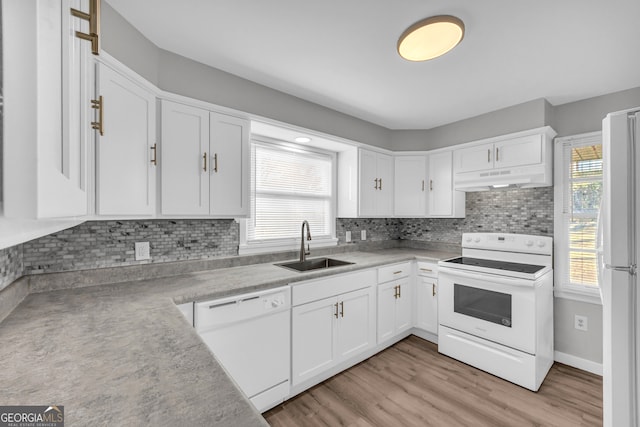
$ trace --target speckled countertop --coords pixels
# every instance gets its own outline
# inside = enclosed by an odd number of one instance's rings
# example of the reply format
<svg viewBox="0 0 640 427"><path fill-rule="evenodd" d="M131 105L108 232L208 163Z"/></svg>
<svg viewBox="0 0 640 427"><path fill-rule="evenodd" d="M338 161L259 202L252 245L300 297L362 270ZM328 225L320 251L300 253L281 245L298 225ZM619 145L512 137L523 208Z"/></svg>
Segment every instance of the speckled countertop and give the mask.
<svg viewBox="0 0 640 427"><path fill-rule="evenodd" d="M175 303L198 301L274 287L303 280L418 258L434 260L455 256L451 253L414 249L387 249L373 252L348 252L331 256L356 264L319 272L298 273L269 264L259 264L213 270L170 277L30 294L0 325L0 405L65 405L65 425L167 425L266 426L266 422L234 384L176 307Z"/></svg>

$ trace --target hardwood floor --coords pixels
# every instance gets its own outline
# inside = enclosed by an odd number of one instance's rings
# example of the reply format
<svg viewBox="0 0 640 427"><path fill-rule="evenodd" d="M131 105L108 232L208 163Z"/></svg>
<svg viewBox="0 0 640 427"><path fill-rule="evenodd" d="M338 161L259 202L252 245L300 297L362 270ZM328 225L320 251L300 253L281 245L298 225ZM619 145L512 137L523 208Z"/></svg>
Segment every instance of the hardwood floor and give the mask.
<svg viewBox="0 0 640 427"><path fill-rule="evenodd" d="M270 425L291 427L322 426L493 426L602 426L602 382L601 377L561 364L555 363L538 393L532 392L438 353L436 345L413 336L406 339L348 370L337 375L263 414Z"/></svg>

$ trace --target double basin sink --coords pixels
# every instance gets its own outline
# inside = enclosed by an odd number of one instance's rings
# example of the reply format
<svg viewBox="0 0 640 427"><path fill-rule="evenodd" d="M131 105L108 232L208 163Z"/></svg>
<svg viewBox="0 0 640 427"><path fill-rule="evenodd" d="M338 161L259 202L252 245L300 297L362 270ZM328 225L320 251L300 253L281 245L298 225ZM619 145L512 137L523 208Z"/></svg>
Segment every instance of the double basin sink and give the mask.
<svg viewBox="0 0 640 427"><path fill-rule="evenodd" d="M277 266L300 272L312 271L317 270L327 269L331 268L354 264L354 263L334 259L330 258L318 258L302 261L297 261L284 263L274 264Z"/></svg>

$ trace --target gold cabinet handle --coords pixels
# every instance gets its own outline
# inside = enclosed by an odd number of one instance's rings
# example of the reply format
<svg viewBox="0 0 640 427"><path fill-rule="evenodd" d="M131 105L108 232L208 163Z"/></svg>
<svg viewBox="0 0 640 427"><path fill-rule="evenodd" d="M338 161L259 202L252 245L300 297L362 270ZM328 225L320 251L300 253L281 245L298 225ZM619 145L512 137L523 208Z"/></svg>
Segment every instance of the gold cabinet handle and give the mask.
<svg viewBox="0 0 640 427"><path fill-rule="evenodd" d="M430 179L429 184L429 190L432 191L433 191L433 180Z"/></svg>
<svg viewBox="0 0 640 427"><path fill-rule="evenodd" d="M207 169L207 153L205 152L202 157L203 157L204 167L203 165L203 169L206 173Z"/></svg>
<svg viewBox="0 0 640 427"><path fill-rule="evenodd" d="M334 314L335 318L338 318L339 314L338 309L338 304L337 302L334 304L335 308L335 312Z"/></svg>
<svg viewBox="0 0 640 427"><path fill-rule="evenodd" d="M499 149L500 148L496 147L496 162L500 161L499 160Z"/></svg>
<svg viewBox="0 0 640 427"><path fill-rule="evenodd" d="M382 178L380 178L379 181L379 190L382 190Z"/></svg>
<svg viewBox="0 0 640 427"><path fill-rule="evenodd" d="M216 152L214 155L214 166L213 170L216 174L218 171L218 156Z"/></svg>
<svg viewBox="0 0 640 427"><path fill-rule="evenodd" d="M424 193L425 189L425 182L426 181L422 180L422 190Z"/></svg>
<svg viewBox="0 0 640 427"><path fill-rule="evenodd" d="M104 101L103 96L99 96L97 100L91 100L91 108L98 110L98 120L91 122L92 129L98 130L101 136L105 135L104 134Z"/></svg>
<svg viewBox="0 0 640 427"><path fill-rule="evenodd" d="M375 184L374 189L376 189L377 191L378 187L378 179L376 179L378 178L374 179Z"/></svg>
<svg viewBox="0 0 640 427"><path fill-rule="evenodd" d="M401 298L401 285L399 285L397 286L398 290L398 298Z"/></svg>
<svg viewBox="0 0 640 427"><path fill-rule="evenodd" d="M491 149L487 149L488 156L487 157L487 162L489 163L491 160Z"/></svg>
<svg viewBox="0 0 640 427"><path fill-rule="evenodd" d="M436 287L435 283L432 283L432 296L436 296Z"/></svg>
<svg viewBox="0 0 640 427"><path fill-rule="evenodd" d="M398 286L394 286L394 298L397 299L398 295Z"/></svg>
<svg viewBox="0 0 640 427"><path fill-rule="evenodd" d="M341 302L340 303L340 316L344 318L344 301L343 301Z"/></svg>
<svg viewBox="0 0 640 427"><path fill-rule="evenodd" d="M424 268L420 268L421 271L427 272L431 272L433 271L432 269Z"/></svg>
<svg viewBox="0 0 640 427"><path fill-rule="evenodd" d="M157 165L157 143L153 143L155 144L151 147L150 148L153 152L153 156L151 159L151 164L156 165Z"/></svg>
<svg viewBox="0 0 640 427"><path fill-rule="evenodd" d="M393 272L394 276L396 274L398 274L402 273L402 270L397 271Z"/></svg>
<svg viewBox="0 0 640 427"><path fill-rule="evenodd" d="M93 55L99 55L100 47L100 0L90 0L89 13L83 12L79 10L72 8L70 10L72 16L85 20L89 22L89 34L78 31L75 32L76 37L91 42L91 47Z"/></svg>

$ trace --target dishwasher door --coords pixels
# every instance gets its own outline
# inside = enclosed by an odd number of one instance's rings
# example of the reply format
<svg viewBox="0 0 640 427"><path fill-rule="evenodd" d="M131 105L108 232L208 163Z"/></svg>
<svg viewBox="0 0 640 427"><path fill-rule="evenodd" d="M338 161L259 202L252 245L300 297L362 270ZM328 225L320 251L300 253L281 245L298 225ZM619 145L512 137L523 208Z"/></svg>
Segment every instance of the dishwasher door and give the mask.
<svg viewBox="0 0 640 427"><path fill-rule="evenodd" d="M271 290L200 303L196 303L195 327L200 336L240 388L261 412L273 407L284 400L289 394L290 349L290 289L288 286Z"/></svg>

